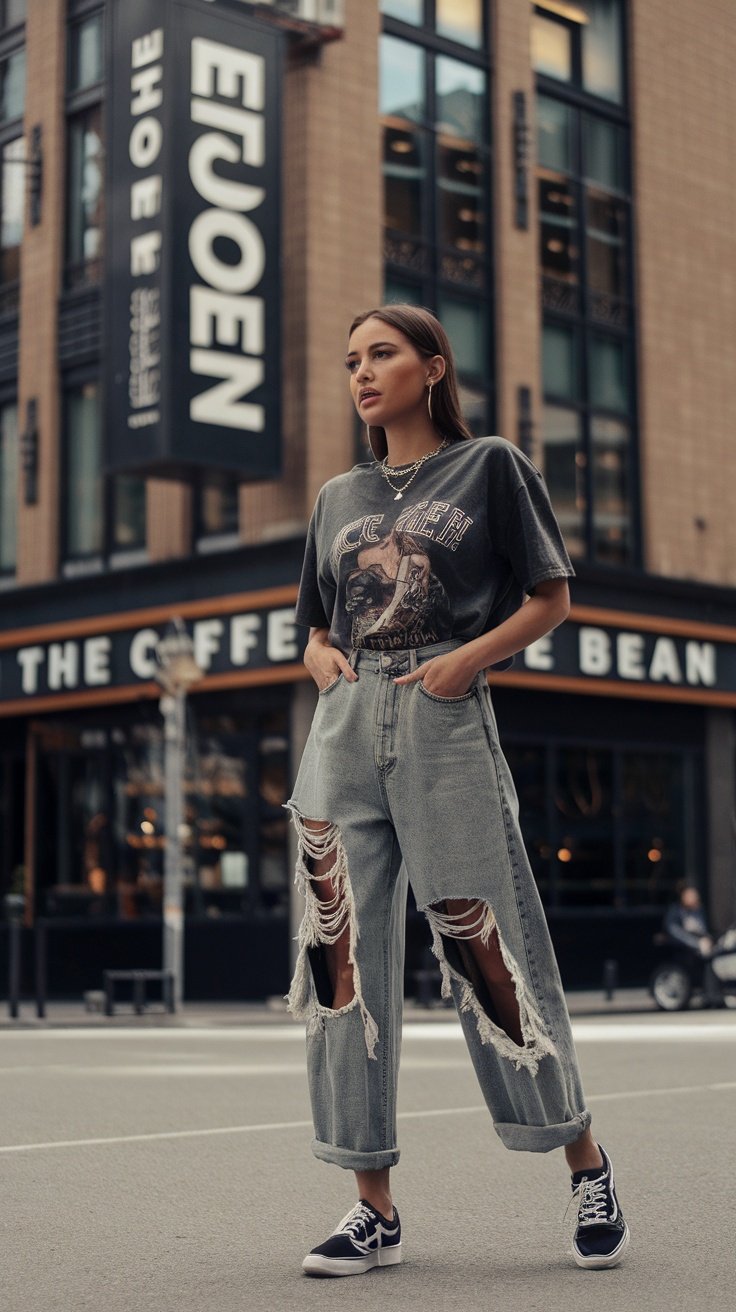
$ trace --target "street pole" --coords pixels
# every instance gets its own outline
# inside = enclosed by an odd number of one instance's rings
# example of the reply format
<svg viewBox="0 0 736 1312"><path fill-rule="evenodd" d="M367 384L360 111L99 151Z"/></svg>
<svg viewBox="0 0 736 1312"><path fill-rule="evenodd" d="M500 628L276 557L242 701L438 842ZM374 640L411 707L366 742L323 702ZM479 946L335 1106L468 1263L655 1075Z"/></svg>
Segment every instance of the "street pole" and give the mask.
<svg viewBox="0 0 736 1312"><path fill-rule="evenodd" d="M173 976L174 1010L180 1010L183 1001L184 957L184 931L182 857L182 833L184 818L183 794L186 722L186 691L178 688L174 694L165 694L159 701L164 723L165 758L164 763L166 830L166 843L164 857L163 922L163 968Z"/></svg>

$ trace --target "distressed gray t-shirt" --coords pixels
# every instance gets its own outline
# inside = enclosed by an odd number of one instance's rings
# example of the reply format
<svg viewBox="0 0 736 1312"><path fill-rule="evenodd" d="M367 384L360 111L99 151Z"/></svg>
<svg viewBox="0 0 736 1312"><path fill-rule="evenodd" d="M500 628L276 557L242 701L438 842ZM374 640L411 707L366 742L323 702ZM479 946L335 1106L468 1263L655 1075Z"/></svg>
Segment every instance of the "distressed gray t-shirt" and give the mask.
<svg viewBox="0 0 736 1312"><path fill-rule="evenodd" d="M468 641L493 628L517 610L537 583L574 574L541 474L517 448L499 436L456 441L426 462L399 500L372 460L330 480L320 491L309 527L296 613L298 624L329 629L329 641L348 655L351 648L390 650L424 646L453 638ZM398 473L391 481L400 488L407 480Z"/></svg>

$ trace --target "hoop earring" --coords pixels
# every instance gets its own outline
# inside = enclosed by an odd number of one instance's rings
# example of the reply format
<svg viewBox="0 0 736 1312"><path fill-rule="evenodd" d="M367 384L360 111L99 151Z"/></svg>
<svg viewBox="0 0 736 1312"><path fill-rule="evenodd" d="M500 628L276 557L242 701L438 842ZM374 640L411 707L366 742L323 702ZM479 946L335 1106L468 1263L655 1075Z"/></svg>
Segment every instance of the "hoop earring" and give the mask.
<svg viewBox="0 0 736 1312"><path fill-rule="evenodd" d="M432 419L432 389L433 385L431 380L428 385L428 410L429 418Z"/></svg>

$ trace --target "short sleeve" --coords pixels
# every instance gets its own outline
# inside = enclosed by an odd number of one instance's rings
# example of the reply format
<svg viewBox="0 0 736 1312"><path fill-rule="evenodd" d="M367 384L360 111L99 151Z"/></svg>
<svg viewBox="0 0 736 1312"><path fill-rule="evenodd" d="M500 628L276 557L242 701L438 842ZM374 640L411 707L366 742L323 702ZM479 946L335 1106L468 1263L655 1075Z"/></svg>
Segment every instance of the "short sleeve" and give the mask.
<svg viewBox="0 0 736 1312"><path fill-rule="evenodd" d="M574 571L541 474L535 469L516 491L507 524L505 551L515 577L526 593L532 591L535 585L545 580L573 577Z"/></svg>
<svg viewBox="0 0 736 1312"><path fill-rule="evenodd" d="M320 503L319 498L309 524L295 614L296 623L305 627L329 628L335 597L335 588L331 578L320 572L319 545Z"/></svg>

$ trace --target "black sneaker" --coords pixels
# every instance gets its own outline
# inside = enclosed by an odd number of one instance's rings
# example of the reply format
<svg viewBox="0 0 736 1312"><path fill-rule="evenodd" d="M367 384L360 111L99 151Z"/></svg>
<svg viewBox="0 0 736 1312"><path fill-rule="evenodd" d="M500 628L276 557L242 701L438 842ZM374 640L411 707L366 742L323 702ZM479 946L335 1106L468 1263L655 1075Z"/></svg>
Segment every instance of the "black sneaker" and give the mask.
<svg viewBox="0 0 736 1312"><path fill-rule="evenodd" d="M307 1274L322 1276L343 1276L364 1273L376 1266L394 1265L401 1262L401 1229L398 1213L395 1208L391 1222L364 1200L360 1200L356 1206L342 1219L331 1236L323 1243L312 1250L304 1259L303 1268Z"/></svg>
<svg viewBox="0 0 736 1312"><path fill-rule="evenodd" d="M603 1148L598 1144L603 1160L603 1167L576 1171L572 1176L573 1200L578 1206L577 1222L573 1242L573 1257L578 1266L585 1268L607 1268L615 1266L621 1259L630 1239L629 1229L623 1217L616 1195L612 1163Z"/></svg>

